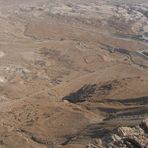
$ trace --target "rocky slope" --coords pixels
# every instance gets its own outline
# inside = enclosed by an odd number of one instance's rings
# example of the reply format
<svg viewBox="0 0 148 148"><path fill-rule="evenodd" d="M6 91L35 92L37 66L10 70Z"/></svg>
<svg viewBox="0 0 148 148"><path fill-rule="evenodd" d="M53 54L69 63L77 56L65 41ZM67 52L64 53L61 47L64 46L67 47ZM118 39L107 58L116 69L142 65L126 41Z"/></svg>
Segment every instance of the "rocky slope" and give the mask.
<svg viewBox="0 0 148 148"><path fill-rule="evenodd" d="M86 146L89 148L93 147L96 148L101 148L106 147L117 148L115 147L122 148L146 148L148 144L148 133L147 133L148 128L147 124L148 126L147 120L143 120L140 125L131 127L120 127L116 129L111 133L110 134L105 136L101 139L96 139L95 138L94 143L90 143Z"/></svg>

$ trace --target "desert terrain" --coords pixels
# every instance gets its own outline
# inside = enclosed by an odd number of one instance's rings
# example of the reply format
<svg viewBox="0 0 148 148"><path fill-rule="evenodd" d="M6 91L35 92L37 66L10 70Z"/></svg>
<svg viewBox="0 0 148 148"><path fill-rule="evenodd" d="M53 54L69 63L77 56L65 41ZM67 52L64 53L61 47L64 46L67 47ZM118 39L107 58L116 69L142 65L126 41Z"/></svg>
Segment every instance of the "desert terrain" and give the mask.
<svg viewBox="0 0 148 148"><path fill-rule="evenodd" d="M0 147L5 148L124 148L148 148L148 44L148 0L0 0Z"/></svg>

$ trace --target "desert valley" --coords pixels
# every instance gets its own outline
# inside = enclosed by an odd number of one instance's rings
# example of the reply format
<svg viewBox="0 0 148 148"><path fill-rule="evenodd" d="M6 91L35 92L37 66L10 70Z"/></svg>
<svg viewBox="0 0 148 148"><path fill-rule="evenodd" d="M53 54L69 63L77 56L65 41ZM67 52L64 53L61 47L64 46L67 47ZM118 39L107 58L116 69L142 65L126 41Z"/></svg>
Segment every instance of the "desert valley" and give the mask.
<svg viewBox="0 0 148 148"><path fill-rule="evenodd" d="M148 148L148 0L0 0L0 147L5 148Z"/></svg>

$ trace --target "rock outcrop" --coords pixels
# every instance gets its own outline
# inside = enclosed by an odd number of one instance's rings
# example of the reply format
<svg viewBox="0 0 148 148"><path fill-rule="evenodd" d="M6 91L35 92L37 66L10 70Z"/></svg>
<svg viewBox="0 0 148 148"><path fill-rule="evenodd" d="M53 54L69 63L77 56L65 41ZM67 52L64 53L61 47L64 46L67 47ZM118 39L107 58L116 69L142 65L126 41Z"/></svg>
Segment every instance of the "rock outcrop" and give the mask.
<svg viewBox="0 0 148 148"><path fill-rule="evenodd" d="M140 125L132 127L120 127L114 130L112 134L107 135L101 139L97 140L100 143L88 144L87 147L90 148L123 148L147 148L148 144L148 132L147 134L148 126L148 119L146 119L142 121Z"/></svg>

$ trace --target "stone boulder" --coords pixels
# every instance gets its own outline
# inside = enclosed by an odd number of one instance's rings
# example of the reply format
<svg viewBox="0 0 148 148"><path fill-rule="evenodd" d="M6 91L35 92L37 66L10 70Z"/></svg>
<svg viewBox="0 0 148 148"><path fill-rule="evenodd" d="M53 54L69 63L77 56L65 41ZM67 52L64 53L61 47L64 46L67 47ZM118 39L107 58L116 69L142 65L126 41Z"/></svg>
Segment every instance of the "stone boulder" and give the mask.
<svg viewBox="0 0 148 148"><path fill-rule="evenodd" d="M141 122L140 127L146 132L144 133L148 133L148 119L145 119Z"/></svg>

